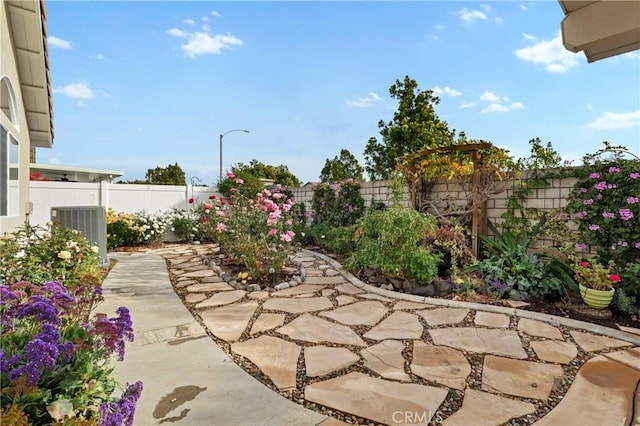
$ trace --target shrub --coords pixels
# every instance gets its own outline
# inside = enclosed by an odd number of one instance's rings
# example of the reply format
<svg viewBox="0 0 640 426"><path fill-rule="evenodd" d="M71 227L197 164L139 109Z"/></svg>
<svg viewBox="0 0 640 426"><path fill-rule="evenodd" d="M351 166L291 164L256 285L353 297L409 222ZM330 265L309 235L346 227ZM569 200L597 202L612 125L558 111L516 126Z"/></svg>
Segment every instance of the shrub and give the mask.
<svg viewBox="0 0 640 426"><path fill-rule="evenodd" d="M3 235L0 239L0 283L11 284L18 281L43 282L54 280L65 280L69 288L75 289L83 283L95 281L99 277L98 254L98 246L91 246L79 231L51 224L49 229L26 224L15 232Z"/></svg>
<svg viewBox="0 0 640 426"><path fill-rule="evenodd" d="M597 246L598 255L605 264L610 258L620 267L627 263L639 261L640 252L640 161L621 158L620 154L628 151L622 147L615 147L605 144L605 148L592 155L588 155L583 158L584 166L575 170L578 180L568 198L567 212L573 215L577 223L581 239L580 244Z"/></svg>
<svg viewBox="0 0 640 426"><path fill-rule="evenodd" d="M432 247L432 250L441 254L443 262L449 265L439 265L439 272L443 270L445 276L449 276L456 275L459 269L471 265L475 260L475 256L472 251L469 239L465 228L459 224L443 217L439 221L439 226L434 229L430 229L426 231L423 237L423 244ZM449 270L448 275L445 273Z"/></svg>
<svg viewBox="0 0 640 426"><path fill-rule="evenodd" d="M0 378L2 389L0 400L4 409L2 415L3 423L11 419L28 417L29 424L46 425L70 418L84 420L101 419L100 424L132 424L136 402L142 390L142 383L138 382L128 387L120 400L115 400L110 396L118 384L111 376L110 357L114 355L123 360L125 340L133 341L133 330L128 310L123 307L118 308L116 317L108 318L104 315L97 315L90 321L81 320L82 302L59 282L51 281L39 286L23 281L8 285L0 284L0 327L2 334L2 348L0 352L1 373Z"/></svg>
<svg viewBox="0 0 640 426"><path fill-rule="evenodd" d="M163 240L171 224L171 215L158 212L153 214L143 210L133 214L129 213L117 212L110 208L107 212L107 247L111 249L113 248L158 242Z"/></svg>
<svg viewBox="0 0 640 426"><path fill-rule="evenodd" d="M184 210L178 210L176 209L169 213L170 221L170 231L172 231L179 242L190 242L194 240L202 240L203 232L198 223L196 215L193 213L188 212Z"/></svg>
<svg viewBox="0 0 640 426"><path fill-rule="evenodd" d="M355 250L344 266L352 270L361 270L368 266L379 267L381 271L396 278L405 279L415 279L421 284L429 284L437 274L437 265L440 261L440 255L431 252L429 248L419 243L427 231L436 229L436 220L433 216L422 214L416 211L399 207L394 207L383 211L374 211L363 218L357 226L355 234Z"/></svg>
<svg viewBox="0 0 640 426"><path fill-rule="evenodd" d="M360 183L351 179L347 179L341 183L331 184L325 183L321 183L315 186L312 201L313 223L325 223L335 226L346 226L355 224L364 214L365 210L364 205L364 200L360 194Z"/></svg>
<svg viewBox="0 0 640 426"><path fill-rule="evenodd" d="M479 235L485 246L488 257L467 269L480 271L485 285L485 290L497 297L508 297L516 299L526 299L530 296L559 296L565 292L564 282L549 271L547 266L537 255L528 252L529 247L533 244L545 222L544 218L534 226L531 235L524 226L519 234L515 234L509 229L503 229L502 233L489 221L489 227L495 239L490 239L486 236Z"/></svg>
<svg viewBox="0 0 640 426"><path fill-rule="evenodd" d="M356 233L357 225L352 225L350 226L344 226L332 228L330 227L326 228L324 232L318 237L318 245L338 255L350 255L354 251L356 246L354 238Z"/></svg>
<svg viewBox="0 0 640 426"><path fill-rule="evenodd" d="M240 190L232 191L232 196L230 200L212 197L208 202L201 203L193 209L198 215L200 225L211 238L219 243L223 252L232 255L249 270L249 274L254 277L265 277L271 270L278 271L284 268L286 259L293 252L295 232L291 229L298 218L294 211L295 201L288 197L283 186L277 185L270 190L265 188L252 199L245 197ZM240 189L243 183L242 179L236 179L236 184Z"/></svg>

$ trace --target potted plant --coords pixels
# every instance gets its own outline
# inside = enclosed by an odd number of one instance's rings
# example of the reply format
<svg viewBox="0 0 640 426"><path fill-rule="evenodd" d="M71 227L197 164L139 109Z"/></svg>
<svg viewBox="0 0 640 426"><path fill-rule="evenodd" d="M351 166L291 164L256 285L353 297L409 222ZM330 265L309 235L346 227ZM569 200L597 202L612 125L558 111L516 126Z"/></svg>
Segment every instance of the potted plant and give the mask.
<svg viewBox="0 0 640 426"><path fill-rule="evenodd" d="M615 292L615 285L621 279L619 275L610 273L614 263L610 261L606 266L594 259L588 260L582 260L575 262L574 266L575 278L579 285L580 294L584 302L589 306L596 309L603 309L609 306Z"/></svg>

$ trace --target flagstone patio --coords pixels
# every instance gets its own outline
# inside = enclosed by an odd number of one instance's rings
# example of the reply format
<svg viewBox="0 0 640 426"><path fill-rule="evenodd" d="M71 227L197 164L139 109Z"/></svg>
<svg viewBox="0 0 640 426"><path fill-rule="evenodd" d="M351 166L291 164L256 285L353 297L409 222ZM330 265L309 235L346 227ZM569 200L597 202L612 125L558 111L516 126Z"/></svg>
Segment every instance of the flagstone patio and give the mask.
<svg viewBox="0 0 640 426"><path fill-rule="evenodd" d="M449 425L488 424L608 424L629 425L640 422L640 383L640 331L636 329L617 330L517 309L398 294L363 284L327 256L304 250L294 259L306 269L305 283L288 282L289 288L278 291L250 291L234 289L217 277L207 265L217 252L214 245L177 245L154 251L165 257L174 287L186 305L230 357L276 391L296 402L350 423L376 422L384 424L441 423Z"/></svg>

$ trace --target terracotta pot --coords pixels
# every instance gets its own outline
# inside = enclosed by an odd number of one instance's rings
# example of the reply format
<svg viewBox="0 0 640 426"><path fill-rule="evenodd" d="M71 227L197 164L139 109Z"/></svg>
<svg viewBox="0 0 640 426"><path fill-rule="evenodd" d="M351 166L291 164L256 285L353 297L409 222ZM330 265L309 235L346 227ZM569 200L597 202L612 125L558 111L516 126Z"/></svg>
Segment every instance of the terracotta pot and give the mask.
<svg viewBox="0 0 640 426"><path fill-rule="evenodd" d="M590 307L597 309L602 309L607 308L610 304L613 298L616 289L613 288L609 290L598 290L585 287L580 284L579 286L580 294L584 302Z"/></svg>

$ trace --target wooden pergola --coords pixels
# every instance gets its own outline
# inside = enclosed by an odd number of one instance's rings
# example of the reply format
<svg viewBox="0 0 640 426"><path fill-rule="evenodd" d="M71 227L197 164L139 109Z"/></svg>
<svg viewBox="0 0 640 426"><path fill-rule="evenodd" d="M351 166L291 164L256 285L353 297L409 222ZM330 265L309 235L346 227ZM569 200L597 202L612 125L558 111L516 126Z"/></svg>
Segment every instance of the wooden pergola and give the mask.
<svg viewBox="0 0 640 426"><path fill-rule="evenodd" d="M418 151L404 156L404 163L411 162L433 154L445 154L453 152L460 152L470 154L473 165L472 184L472 200L471 225L472 249L475 255L479 256L479 246L478 231L486 235L488 229L487 224L487 204L485 199L479 209L482 220L480 220L477 206L478 202L478 189L481 172L478 167L480 163L480 157L479 152L493 147L492 143L484 142L480 143L474 143L448 146ZM415 208L417 202L416 197L416 185L414 183L409 185L410 194L412 206Z"/></svg>

